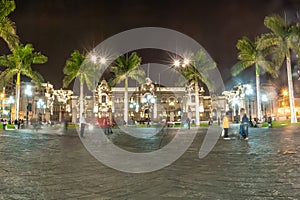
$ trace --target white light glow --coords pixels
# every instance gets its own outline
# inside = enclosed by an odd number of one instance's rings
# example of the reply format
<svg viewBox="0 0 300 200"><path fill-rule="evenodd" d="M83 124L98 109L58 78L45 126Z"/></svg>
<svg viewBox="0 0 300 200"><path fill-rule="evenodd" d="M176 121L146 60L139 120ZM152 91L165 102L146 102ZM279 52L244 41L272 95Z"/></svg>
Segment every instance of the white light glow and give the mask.
<svg viewBox="0 0 300 200"><path fill-rule="evenodd" d="M107 62L106 58L102 57L101 59L100 57L100 62L101 64L105 64Z"/></svg>
<svg viewBox="0 0 300 200"><path fill-rule="evenodd" d="M180 65L180 61L178 60L174 60L174 65L175 67L179 67Z"/></svg>
<svg viewBox="0 0 300 200"><path fill-rule="evenodd" d="M93 55L91 55L91 60L95 65L97 61L97 56Z"/></svg>

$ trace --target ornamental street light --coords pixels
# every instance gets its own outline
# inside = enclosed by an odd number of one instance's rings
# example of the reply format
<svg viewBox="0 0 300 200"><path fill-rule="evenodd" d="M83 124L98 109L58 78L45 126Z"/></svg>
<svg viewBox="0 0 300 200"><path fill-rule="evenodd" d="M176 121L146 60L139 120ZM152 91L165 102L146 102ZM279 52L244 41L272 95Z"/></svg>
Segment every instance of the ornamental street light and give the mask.
<svg viewBox="0 0 300 200"><path fill-rule="evenodd" d="M45 109L46 107L45 103L43 99L39 98L37 102L37 107L39 110L38 119L40 123L42 120L42 116L41 109Z"/></svg>
<svg viewBox="0 0 300 200"><path fill-rule="evenodd" d="M108 60L104 57L97 56L96 54L91 54L90 59L95 66L94 69L94 74L93 79L94 77L93 84L94 84L93 87L94 87L93 90L93 105L92 112L94 113L98 112L98 109L95 108L99 106L97 105L96 107L95 103L96 105L95 96L95 92L97 85L97 79L94 78L97 77L97 68L98 64L103 65L105 65L107 61Z"/></svg>
<svg viewBox="0 0 300 200"><path fill-rule="evenodd" d="M195 100L196 106L195 104L196 120L196 124L197 126L200 125L200 114L199 97L199 86L198 84L199 80L194 80L195 82L195 96L196 96ZM177 59L173 61L173 66L177 67L181 67L186 68L184 67L190 66L195 67L195 61L193 61L190 59L186 57L181 60Z"/></svg>
<svg viewBox="0 0 300 200"><path fill-rule="evenodd" d="M27 105L26 120L26 124L28 127L29 121L29 110L30 112L32 108L31 106L31 102L30 104L29 99L32 95L32 86L30 85L26 85L25 92L25 94L27 98Z"/></svg>
<svg viewBox="0 0 300 200"><path fill-rule="evenodd" d="M147 110L145 110L148 116L147 117L148 122L147 124L148 128L150 126L151 116L150 118L151 112L150 113L151 105L155 103L156 101L156 97L152 95L149 93L147 93L142 100L142 103L147 105Z"/></svg>

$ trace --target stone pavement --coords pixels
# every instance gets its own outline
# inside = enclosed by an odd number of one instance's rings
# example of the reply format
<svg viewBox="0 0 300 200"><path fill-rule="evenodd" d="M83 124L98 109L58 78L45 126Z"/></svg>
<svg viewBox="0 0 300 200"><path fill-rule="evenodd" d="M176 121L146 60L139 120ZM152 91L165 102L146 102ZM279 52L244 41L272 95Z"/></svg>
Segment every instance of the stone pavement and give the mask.
<svg viewBox="0 0 300 200"><path fill-rule="evenodd" d="M198 153L206 132L207 128L200 128L193 143L183 156L169 166L157 171L141 174L132 174L120 172L105 166L89 154L74 131L70 129L67 134L62 134L61 130L41 131L35 132L30 130L14 131L0 131L0 199L98 199L102 200L115 199L135 199L140 200L151 199L229 199L300 199L300 133L299 126L271 129L264 128L250 129L250 141L239 140L236 136L237 126L230 128L232 140L228 141L220 139L205 159L198 159ZM167 134L159 134L152 137L148 140L134 138L124 134L119 130L114 130L114 134L108 137L121 148L139 151L150 151L158 148L171 140L176 132L174 129L170 129Z"/></svg>

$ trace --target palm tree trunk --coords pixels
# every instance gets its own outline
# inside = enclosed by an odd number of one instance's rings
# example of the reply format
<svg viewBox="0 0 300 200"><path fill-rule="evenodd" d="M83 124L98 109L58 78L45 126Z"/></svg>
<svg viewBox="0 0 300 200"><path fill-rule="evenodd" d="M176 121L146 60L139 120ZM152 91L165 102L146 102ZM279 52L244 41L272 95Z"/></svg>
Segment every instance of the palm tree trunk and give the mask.
<svg viewBox="0 0 300 200"><path fill-rule="evenodd" d="M15 99L16 99L15 115L15 119L19 119L19 113L20 97L20 72L17 73L16 89L16 95Z"/></svg>
<svg viewBox="0 0 300 200"><path fill-rule="evenodd" d="M291 122L292 123L297 123L296 113L295 108L294 99L293 82L292 77L291 66L290 53L289 50L286 56L287 71L288 81L289 96L290 106Z"/></svg>
<svg viewBox="0 0 300 200"><path fill-rule="evenodd" d="M80 123L81 123L83 116L83 112L84 114L83 109L83 83L80 82L80 90L79 105L79 113L80 111L79 115Z"/></svg>
<svg viewBox="0 0 300 200"><path fill-rule="evenodd" d="M257 102L257 116L258 120L261 120L262 117L261 112L261 100L260 95L261 97L260 92L260 83L259 68L258 64L255 65L256 69L256 86Z"/></svg>
<svg viewBox="0 0 300 200"><path fill-rule="evenodd" d="M124 120L127 125L128 121L128 80L127 76L125 80L125 84L124 99Z"/></svg>
<svg viewBox="0 0 300 200"><path fill-rule="evenodd" d="M200 121L199 106L199 90L198 81L195 81L195 94L196 110L196 125L198 126L200 125Z"/></svg>

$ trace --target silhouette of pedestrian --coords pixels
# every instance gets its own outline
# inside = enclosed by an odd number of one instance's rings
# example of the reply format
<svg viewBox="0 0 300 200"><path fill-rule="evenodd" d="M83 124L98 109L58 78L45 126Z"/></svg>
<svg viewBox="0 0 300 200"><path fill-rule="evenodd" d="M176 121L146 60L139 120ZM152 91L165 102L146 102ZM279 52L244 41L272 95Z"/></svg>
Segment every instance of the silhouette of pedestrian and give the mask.
<svg viewBox="0 0 300 200"><path fill-rule="evenodd" d="M249 120L246 114L244 114L242 118L242 122L241 126L242 130L242 137L245 139L243 140L248 140L248 132Z"/></svg>
<svg viewBox="0 0 300 200"><path fill-rule="evenodd" d="M186 120L187 126L187 128L190 129L190 120L188 116Z"/></svg>
<svg viewBox="0 0 300 200"><path fill-rule="evenodd" d="M224 139L226 140L230 140L229 135L228 137L229 122L228 118L228 114L226 111L226 114L223 119L223 123L224 135Z"/></svg>
<svg viewBox="0 0 300 200"><path fill-rule="evenodd" d="M83 115L84 115L82 112L82 117L80 119L80 137L84 137L84 132L86 124L86 122Z"/></svg>

